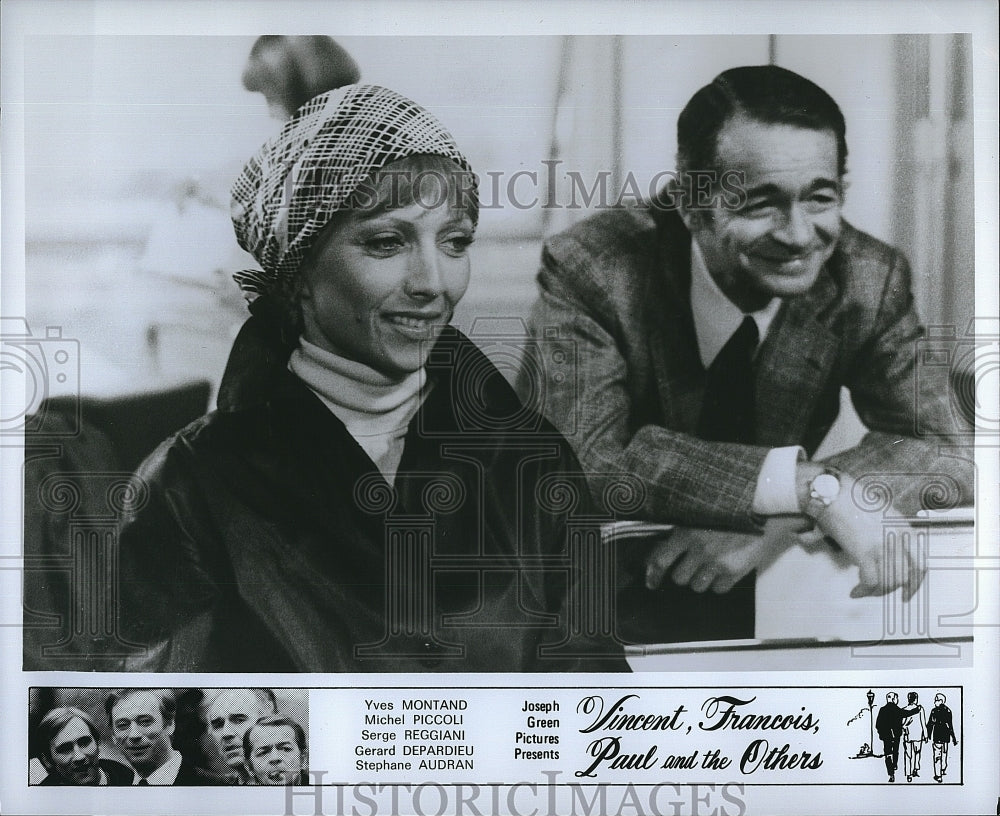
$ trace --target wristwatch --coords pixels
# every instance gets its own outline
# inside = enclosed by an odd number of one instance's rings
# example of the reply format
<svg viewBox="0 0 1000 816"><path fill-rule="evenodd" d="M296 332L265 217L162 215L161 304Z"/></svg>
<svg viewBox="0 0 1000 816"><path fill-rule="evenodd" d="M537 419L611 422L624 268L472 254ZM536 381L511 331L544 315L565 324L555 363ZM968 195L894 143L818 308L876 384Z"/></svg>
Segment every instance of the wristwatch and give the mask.
<svg viewBox="0 0 1000 816"><path fill-rule="evenodd" d="M810 518L817 519L841 493L841 475L839 471L830 467L826 467L823 472L814 477L809 485L809 499L805 511Z"/></svg>

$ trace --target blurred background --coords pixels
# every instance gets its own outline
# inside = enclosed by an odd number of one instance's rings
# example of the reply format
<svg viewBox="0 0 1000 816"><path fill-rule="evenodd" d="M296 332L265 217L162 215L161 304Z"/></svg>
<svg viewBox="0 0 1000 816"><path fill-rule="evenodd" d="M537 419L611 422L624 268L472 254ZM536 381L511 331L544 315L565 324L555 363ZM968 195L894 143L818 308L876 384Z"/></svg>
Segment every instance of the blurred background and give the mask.
<svg viewBox="0 0 1000 816"><path fill-rule="evenodd" d="M566 171L575 171L591 186L604 171L612 202L631 177L644 197L655 174L674 169L676 116L693 92L729 66L773 62L807 75L834 95L846 115L849 150L846 216L854 225L904 249L913 264L919 312L926 324L957 323L961 333L973 313L972 129L969 42L965 35L881 35L877 36L617 37L337 37L363 81L391 86L434 111L453 133L482 180L483 212L472 256L473 282L455 318L461 329L491 332L501 317L507 331L529 312L542 238L589 214L587 206L571 207ZM25 43L26 318L36 335L52 325L79 342L81 393L113 397L200 378L218 384L233 336L247 314L230 274L254 262L237 248L228 215L229 186L245 160L281 126L280 110L242 82L255 37L181 36L29 36ZM541 207L555 195L562 207Z"/></svg>

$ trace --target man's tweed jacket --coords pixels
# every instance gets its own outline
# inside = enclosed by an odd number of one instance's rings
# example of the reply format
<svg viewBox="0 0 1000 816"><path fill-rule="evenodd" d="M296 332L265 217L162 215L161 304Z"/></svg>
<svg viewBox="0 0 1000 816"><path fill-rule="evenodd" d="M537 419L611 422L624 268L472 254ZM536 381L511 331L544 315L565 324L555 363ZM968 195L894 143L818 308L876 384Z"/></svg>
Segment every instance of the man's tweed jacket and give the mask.
<svg viewBox="0 0 1000 816"><path fill-rule="evenodd" d="M946 366L917 367L918 342L923 332L915 314L907 261L898 251L845 223L835 252L808 293L784 303L758 353L756 383L756 446L702 441L695 436L707 376L700 361L690 305L690 236L676 212L639 207L602 212L549 239L538 278L541 294L530 319L543 363L522 368L521 391L544 401L544 411L574 445L599 501L622 471L641 478L646 496L634 516L694 526L754 530L761 524L751 509L759 471L768 448L798 444L812 456L838 414L840 389L845 385L868 432L859 446L832 457L829 462L859 478L868 477L873 490L858 499L876 504L890 494L894 508L910 514L923 504L971 502L973 486L972 465L947 446L972 440L952 402Z"/></svg>

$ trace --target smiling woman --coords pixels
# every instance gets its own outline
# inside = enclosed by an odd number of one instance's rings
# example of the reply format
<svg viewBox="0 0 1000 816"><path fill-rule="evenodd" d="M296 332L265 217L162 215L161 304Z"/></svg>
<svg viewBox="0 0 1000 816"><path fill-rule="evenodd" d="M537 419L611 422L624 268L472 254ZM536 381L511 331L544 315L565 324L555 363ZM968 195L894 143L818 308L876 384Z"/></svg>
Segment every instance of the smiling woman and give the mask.
<svg viewBox="0 0 1000 816"><path fill-rule="evenodd" d="M302 264L298 301L303 338L327 351L349 357L391 377L412 373L424 367L434 335L448 323L469 282L470 266L466 248L472 243L477 213L475 207L455 208L440 205L457 197L452 191L461 189L451 177L465 174L445 157L419 156L394 162L388 170L376 174L371 190L371 206L360 206L360 200L335 216Z"/></svg>
<svg viewBox="0 0 1000 816"><path fill-rule="evenodd" d="M515 671L627 670L621 651L608 632L580 632L567 649L576 563L570 556L570 505L538 500L541 483L582 481L573 453L549 423L520 403L499 371L449 321L470 280L468 253L478 218L477 182L467 161L441 123L413 102L381 86L349 86L313 98L249 161L233 187L233 220L239 242L261 265L236 276L253 312L236 341L220 391L219 409L165 442L138 471L148 489L128 510L121 531L121 635L144 648L124 668L171 671ZM578 514L591 513L585 491L579 491Z"/></svg>

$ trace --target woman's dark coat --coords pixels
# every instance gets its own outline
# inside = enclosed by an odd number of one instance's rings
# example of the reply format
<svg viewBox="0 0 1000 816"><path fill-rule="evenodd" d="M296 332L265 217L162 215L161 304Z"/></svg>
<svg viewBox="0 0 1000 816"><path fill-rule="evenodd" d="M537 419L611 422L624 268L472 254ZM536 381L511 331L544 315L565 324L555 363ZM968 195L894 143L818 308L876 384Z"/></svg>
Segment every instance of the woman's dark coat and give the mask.
<svg viewBox="0 0 1000 816"><path fill-rule="evenodd" d="M253 316L237 340L219 399L220 408L165 441L139 470L147 488L130 509L120 531L121 602L119 628L128 641L146 646L146 654L127 659L128 670L258 672L509 671L628 670L618 647L585 617L579 587L581 558L571 559L570 535L595 535L589 499L576 459L562 437L534 411L525 410L499 372L470 340L451 328L436 343L427 366L432 389L410 425L395 485L391 487L340 421L286 366L288 348L281 348L265 321ZM575 615L569 615L566 597L574 597Z"/></svg>

